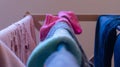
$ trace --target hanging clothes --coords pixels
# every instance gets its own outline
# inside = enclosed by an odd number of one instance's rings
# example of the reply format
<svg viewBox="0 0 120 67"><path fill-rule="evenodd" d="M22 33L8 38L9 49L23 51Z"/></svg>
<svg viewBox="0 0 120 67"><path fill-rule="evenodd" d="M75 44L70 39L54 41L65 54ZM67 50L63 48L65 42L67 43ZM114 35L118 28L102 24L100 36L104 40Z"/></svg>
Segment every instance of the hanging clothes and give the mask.
<svg viewBox="0 0 120 67"><path fill-rule="evenodd" d="M111 67L111 61L113 53L115 41L116 41L116 36L117 38L116 33L116 28L120 23L120 16L114 15L101 15L98 19L96 27L95 43L94 56L94 61L95 67Z"/></svg>
<svg viewBox="0 0 120 67"><path fill-rule="evenodd" d="M43 67L45 62L50 55L56 51L60 43L64 43L67 50L72 53L75 58L77 59L77 64L78 62L79 66L84 67L90 67L90 65L87 59L85 54L84 54L83 50L79 48L79 45L74 34L73 33L71 29L66 22L57 22L59 23L55 23L55 24L50 30L45 40L40 43L33 51L28 60L27 65L29 67L34 67L32 66L37 67Z"/></svg>
<svg viewBox="0 0 120 67"><path fill-rule="evenodd" d="M33 20L32 16L29 15L25 17L19 21L13 24L6 28L1 31L0 32L0 40L4 42L16 55L20 58L20 61L21 59L23 63L26 63L28 57L32 51L35 47L36 46L36 42L34 27Z"/></svg>
<svg viewBox="0 0 120 67"><path fill-rule="evenodd" d="M12 50L11 52L11 49L7 47L7 46L4 42L0 41L0 67L25 67L25 66L20 60L13 52Z"/></svg>
<svg viewBox="0 0 120 67"><path fill-rule="evenodd" d="M54 16L50 14L46 15L46 18L43 25L40 29L40 40L43 41L47 35L50 29L55 23L60 21L64 21L73 28L73 29L76 34L80 34L82 31L81 26L80 28L79 22L77 18L73 12L71 11L62 11L60 12L59 12L58 16Z"/></svg>
<svg viewBox="0 0 120 67"><path fill-rule="evenodd" d="M84 65L85 64L89 65L87 64L90 63L88 64L92 67L93 65L90 61L89 63L87 59L85 52L84 54L84 50L83 50L81 45L77 39L73 31L74 31L72 27L67 24L66 22L62 22L62 20L60 23L60 20L58 24L57 22L50 30L45 40L51 38L56 30L57 31L59 32L55 35L57 36L57 35L62 33L59 31L59 29L63 29L67 30L68 33L69 31L69 35L73 38L71 39L74 39L77 44L77 46L82 53L83 57L81 57L85 60L84 61L82 64ZM67 36L67 33L63 33L63 34ZM75 50L73 53L76 52ZM67 31L63 31L64 32L66 32ZM71 47L71 49L72 49L72 48ZM84 63L84 62L85 62L86 63ZM83 67L84 67L85 66L83 66Z"/></svg>

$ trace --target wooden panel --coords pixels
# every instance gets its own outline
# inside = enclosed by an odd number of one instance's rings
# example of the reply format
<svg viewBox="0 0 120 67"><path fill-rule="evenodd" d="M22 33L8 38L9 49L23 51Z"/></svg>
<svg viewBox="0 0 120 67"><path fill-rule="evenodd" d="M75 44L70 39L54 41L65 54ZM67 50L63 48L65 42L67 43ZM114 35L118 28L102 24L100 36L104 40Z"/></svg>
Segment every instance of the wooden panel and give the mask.
<svg viewBox="0 0 120 67"><path fill-rule="evenodd" d="M79 21L96 21L99 15L75 15L77 16ZM32 15L35 21L43 21L45 19L45 15Z"/></svg>
<svg viewBox="0 0 120 67"><path fill-rule="evenodd" d="M96 21L99 16L100 15L77 15L79 21Z"/></svg>

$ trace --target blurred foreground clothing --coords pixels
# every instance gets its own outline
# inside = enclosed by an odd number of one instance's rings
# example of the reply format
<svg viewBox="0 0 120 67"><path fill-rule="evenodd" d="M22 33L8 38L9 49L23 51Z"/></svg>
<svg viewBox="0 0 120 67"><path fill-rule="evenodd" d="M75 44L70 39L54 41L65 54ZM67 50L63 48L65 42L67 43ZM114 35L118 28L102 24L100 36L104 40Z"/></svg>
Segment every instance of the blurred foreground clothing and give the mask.
<svg viewBox="0 0 120 67"><path fill-rule="evenodd" d="M12 51L8 48L4 42L0 41L0 67L25 67L25 66L21 61L13 52L14 51Z"/></svg>

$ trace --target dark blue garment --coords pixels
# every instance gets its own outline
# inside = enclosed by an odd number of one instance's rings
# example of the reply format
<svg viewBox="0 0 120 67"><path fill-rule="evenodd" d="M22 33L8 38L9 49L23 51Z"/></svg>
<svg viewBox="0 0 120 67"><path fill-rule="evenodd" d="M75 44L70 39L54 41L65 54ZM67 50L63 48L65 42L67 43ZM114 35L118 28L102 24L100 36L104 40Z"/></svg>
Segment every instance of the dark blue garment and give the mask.
<svg viewBox="0 0 120 67"><path fill-rule="evenodd" d="M116 41L114 48L114 67L120 67L120 34L119 34Z"/></svg>
<svg viewBox="0 0 120 67"><path fill-rule="evenodd" d="M94 61L95 67L111 67L111 59L113 54L114 46L116 39L116 28L120 23L120 16L116 15L103 15L99 16L96 27L95 42L94 54L95 58L94 56Z"/></svg>

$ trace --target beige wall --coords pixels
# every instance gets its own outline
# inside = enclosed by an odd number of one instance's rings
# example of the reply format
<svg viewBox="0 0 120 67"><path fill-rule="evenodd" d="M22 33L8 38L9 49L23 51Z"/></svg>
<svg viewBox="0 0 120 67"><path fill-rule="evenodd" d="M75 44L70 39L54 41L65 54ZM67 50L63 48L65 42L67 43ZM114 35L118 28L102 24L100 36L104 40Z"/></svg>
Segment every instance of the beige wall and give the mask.
<svg viewBox="0 0 120 67"><path fill-rule="evenodd" d="M28 0L0 0L0 29L2 29L7 26L16 21L22 18L22 17L26 11L31 11L29 12L43 14L48 13L57 14L59 11L64 10L71 10L75 12L77 14L110 14L108 13L112 14L110 13L115 14L119 14L120 12L120 7L119 9L120 4L120 0L68 0L70 1L66 0L30 0L32 1Z"/></svg>
<svg viewBox="0 0 120 67"><path fill-rule="evenodd" d="M120 7L120 0L30 0L32 1L28 0L0 0L0 30L8 26L12 23L21 19L26 11L30 11L31 13L42 14L48 13L57 14L59 11L64 10L69 10L73 11L77 14L120 14L120 10L119 5ZM89 57L93 54L94 40L95 26L96 22L80 22L81 25L84 31L83 32L81 35L77 36L79 40L79 41L82 45L88 57Z"/></svg>

